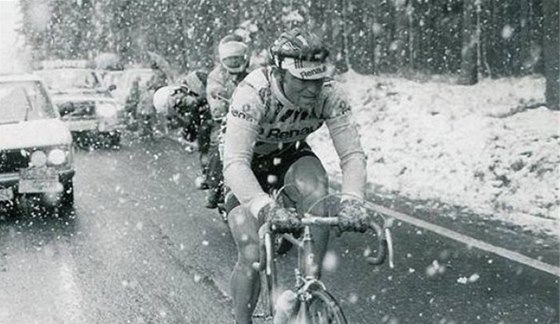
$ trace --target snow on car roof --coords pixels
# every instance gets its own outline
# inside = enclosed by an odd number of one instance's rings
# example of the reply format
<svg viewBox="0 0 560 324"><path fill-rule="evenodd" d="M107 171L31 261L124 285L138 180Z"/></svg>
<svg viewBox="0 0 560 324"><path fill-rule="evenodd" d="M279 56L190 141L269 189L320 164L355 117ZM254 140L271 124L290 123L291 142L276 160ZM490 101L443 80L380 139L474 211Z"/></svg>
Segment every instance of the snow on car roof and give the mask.
<svg viewBox="0 0 560 324"><path fill-rule="evenodd" d="M12 82L31 81L41 81L41 79L38 75L31 74L25 73L27 74L0 74L0 82Z"/></svg>
<svg viewBox="0 0 560 324"><path fill-rule="evenodd" d="M40 68L45 69L50 69L71 68L82 68L93 67L92 63L91 63L87 60L45 60L40 62Z"/></svg>

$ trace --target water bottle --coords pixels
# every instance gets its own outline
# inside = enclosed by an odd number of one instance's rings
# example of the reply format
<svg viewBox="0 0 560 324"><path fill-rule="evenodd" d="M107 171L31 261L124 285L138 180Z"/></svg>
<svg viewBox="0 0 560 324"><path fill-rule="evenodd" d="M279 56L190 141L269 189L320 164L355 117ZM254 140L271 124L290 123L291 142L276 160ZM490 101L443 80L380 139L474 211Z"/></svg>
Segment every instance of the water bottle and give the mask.
<svg viewBox="0 0 560 324"><path fill-rule="evenodd" d="M297 294L291 290L285 290L278 298L276 302L276 312L273 320L273 324L287 324L290 318L292 318L297 302Z"/></svg>

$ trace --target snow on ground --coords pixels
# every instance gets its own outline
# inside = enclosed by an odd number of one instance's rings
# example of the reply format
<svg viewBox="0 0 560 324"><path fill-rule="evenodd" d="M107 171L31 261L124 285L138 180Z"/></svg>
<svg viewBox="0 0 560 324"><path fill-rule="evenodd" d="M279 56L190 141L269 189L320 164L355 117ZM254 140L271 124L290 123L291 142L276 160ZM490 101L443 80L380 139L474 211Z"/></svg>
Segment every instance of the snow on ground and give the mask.
<svg viewBox="0 0 560 324"><path fill-rule="evenodd" d="M491 80L485 80L474 86L461 86L437 80L418 82L391 76L363 76L351 71L341 76L340 81L347 92L354 109L354 116L360 128L362 144L368 156L368 181L381 193L417 199L437 200L448 205L461 206L488 217L519 225L530 231L555 235L559 228L560 208L559 192L560 172L560 113L537 105L544 102L544 78L537 76ZM324 128L312 136L310 141L334 178L340 179L339 162ZM532 105L534 109L521 109Z"/></svg>

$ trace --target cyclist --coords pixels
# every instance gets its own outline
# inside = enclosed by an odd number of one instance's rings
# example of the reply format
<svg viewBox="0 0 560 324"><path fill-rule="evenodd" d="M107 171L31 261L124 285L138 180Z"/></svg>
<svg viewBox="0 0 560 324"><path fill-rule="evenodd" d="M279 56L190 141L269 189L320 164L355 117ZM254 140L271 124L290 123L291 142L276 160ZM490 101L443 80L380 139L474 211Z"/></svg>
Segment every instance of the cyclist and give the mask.
<svg viewBox="0 0 560 324"><path fill-rule="evenodd" d="M271 65L251 72L235 90L227 117L227 127L224 138L224 176L227 189L225 204L230 228L238 249L238 259L232 273L231 285L236 323L249 323L258 298L260 287L259 273L251 265L259 260L258 229L265 220L272 219L292 223L295 212L277 205L268 193L271 189L284 187L283 192L284 207L295 207L298 212L305 212L319 199L328 194L328 181L326 172L320 161L304 140L325 122L329 130L340 161L343 176L342 191L357 198L343 201L338 215L343 222L341 230L349 229L354 220L362 221L365 215L362 211L359 199L364 197L366 182L366 159L360 143L357 129L351 120L350 108L339 88L328 76L331 70L326 62L328 51L316 34L297 28L281 34L269 50ZM327 229L315 229L313 234L317 244L316 256L320 265L324 256L329 235ZM317 204L311 211L316 216L327 216L324 204ZM321 269L316 269L318 276Z"/></svg>
<svg viewBox="0 0 560 324"><path fill-rule="evenodd" d="M223 187L222 163L219 152L219 138L224 119L228 111L229 103L232 94L237 85L245 78L249 71L250 52L248 47L241 36L236 34L230 34L221 39L218 49L219 59L219 64L208 74L207 96L213 120L211 140L211 146L209 154L208 170L206 174L205 181L201 184L201 188L208 188L206 203L206 208L216 208L223 197L222 193Z"/></svg>
<svg viewBox="0 0 560 324"><path fill-rule="evenodd" d="M182 135L184 139L191 142L197 140L201 166L204 173L207 162L207 156L210 144L210 133L212 120L206 98L206 85L207 73L201 70L195 70L179 80L179 85L162 87L155 92L153 102L154 106L158 112L165 114L171 125L182 128Z"/></svg>

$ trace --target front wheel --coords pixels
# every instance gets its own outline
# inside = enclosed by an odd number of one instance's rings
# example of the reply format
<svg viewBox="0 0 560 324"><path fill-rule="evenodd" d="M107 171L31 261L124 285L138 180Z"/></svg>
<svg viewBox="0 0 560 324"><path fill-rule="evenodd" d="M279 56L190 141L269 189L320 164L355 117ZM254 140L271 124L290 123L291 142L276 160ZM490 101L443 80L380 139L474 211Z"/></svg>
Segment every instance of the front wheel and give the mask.
<svg viewBox="0 0 560 324"><path fill-rule="evenodd" d="M347 321L338 303L330 293L320 288L315 288L307 292L312 296L303 304L301 304L298 313L296 323L329 324L347 324ZM304 321L303 318L307 318L307 321Z"/></svg>

